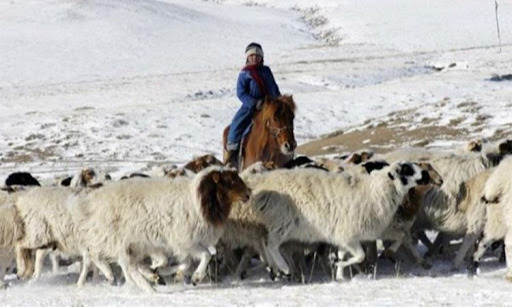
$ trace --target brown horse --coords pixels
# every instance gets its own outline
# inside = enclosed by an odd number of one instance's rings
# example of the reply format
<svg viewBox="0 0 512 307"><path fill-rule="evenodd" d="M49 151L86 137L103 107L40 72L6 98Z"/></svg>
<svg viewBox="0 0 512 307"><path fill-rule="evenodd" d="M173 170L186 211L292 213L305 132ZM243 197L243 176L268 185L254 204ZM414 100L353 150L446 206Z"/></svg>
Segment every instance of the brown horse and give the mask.
<svg viewBox="0 0 512 307"><path fill-rule="evenodd" d="M243 170L254 163L259 161L266 162L272 162L278 167L280 167L293 158L294 151L297 145L294 136L293 127L293 123L296 106L291 95L284 95L276 98L265 98L261 110L256 112L253 116L253 126L242 145L242 157L239 162L238 170ZM223 143L225 149L230 126L225 128L223 135ZM224 161L226 164L226 151L224 151Z"/></svg>

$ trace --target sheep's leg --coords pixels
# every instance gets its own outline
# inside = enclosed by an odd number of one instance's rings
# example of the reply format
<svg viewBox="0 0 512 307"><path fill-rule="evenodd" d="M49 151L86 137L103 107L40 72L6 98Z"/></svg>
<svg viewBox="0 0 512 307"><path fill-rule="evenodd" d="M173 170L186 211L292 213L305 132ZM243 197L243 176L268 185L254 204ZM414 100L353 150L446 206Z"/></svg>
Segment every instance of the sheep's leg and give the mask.
<svg viewBox="0 0 512 307"><path fill-rule="evenodd" d="M27 249L24 248L19 245L16 245L15 250L16 257L17 275L21 278L25 279L31 277L33 273L33 262L31 254L31 250Z"/></svg>
<svg viewBox="0 0 512 307"><path fill-rule="evenodd" d="M330 251L330 247L324 244L321 244L318 250L319 254L319 258L320 264L325 274L329 276L332 274L332 269L329 263Z"/></svg>
<svg viewBox="0 0 512 307"><path fill-rule="evenodd" d="M419 253L417 249L413 244L412 238L411 238L410 234L406 234L403 239L402 245L408 253L409 255L413 259L414 263L419 264L425 269L429 269L431 268L431 264L426 261Z"/></svg>
<svg viewBox="0 0 512 307"><path fill-rule="evenodd" d="M164 267L168 265L168 258L166 254L162 252L156 252L150 255L151 259L151 266L150 266L152 270L156 270L157 268Z"/></svg>
<svg viewBox="0 0 512 307"><path fill-rule="evenodd" d="M362 247L359 242L352 242L352 243L342 246L338 246L340 250L344 250L348 252L353 256L346 260L340 259L336 264L342 273L339 277L337 274L336 279L338 280L342 280L343 278L343 268L355 264L360 263L364 260L365 256L365 253Z"/></svg>
<svg viewBox="0 0 512 307"><path fill-rule="evenodd" d="M148 280L152 283L155 284L165 285L165 283L158 273L153 269L149 266L143 264L139 264L138 267L139 272Z"/></svg>
<svg viewBox="0 0 512 307"><path fill-rule="evenodd" d="M130 260L128 255L126 255L124 254L120 256L118 260L118 263L121 268L127 284L134 286L136 285L130 274L128 267L129 265L129 260Z"/></svg>
<svg viewBox="0 0 512 307"><path fill-rule="evenodd" d="M428 257L434 257L439 255L442 247L448 242L449 242L449 238L447 234L440 232L437 236L432 245L432 249L430 247L425 256Z"/></svg>
<svg viewBox="0 0 512 307"><path fill-rule="evenodd" d="M78 287L82 287L85 283L87 275L88 274L91 262L90 258L86 255L83 255L82 258L82 266L78 281L77 280L77 285Z"/></svg>
<svg viewBox="0 0 512 307"><path fill-rule="evenodd" d="M490 247L495 240L484 235L484 237L479 243L477 249L473 255L473 261L475 262L479 262L481 258L489 247Z"/></svg>
<svg viewBox="0 0 512 307"><path fill-rule="evenodd" d="M290 275L290 269L280 252L279 249L280 243L275 240L269 239L268 245L267 246L267 250L269 254L270 258L272 258L274 262L278 268L280 270L286 275Z"/></svg>
<svg viewBox="0 0 512 307"><path fill-rule="evenodd" d="M132 263L129 266L130 273L133 279L133 280L138 287L148 293L150 293L157 292L138 270L137 266Z"/></svg>
<svg viewBox="0 0 512 307"><path fill-rule="evenodd" d="M252 258L254 254L254 251L250 248L245 248L241 259L237 267L235 274L239 279L244 279L244 275L249 263Z"/></svg>
<svg viewBox="0 0 512 307"><path fill-rule="evenodd" d="M512 281L512 231L510 230L506 233L505 240L505 247L506 261L507 269L506 278L508 281Z"/></svg>
<svg viewBox="0 0 512 307"><path fill-rule="evenodd" d="M109 264L96 258L92 257L91 259L94 264L101 272L105 277L110 284L113 284L115 281L115 277L113 272Z"/></svg>
<svg viewBox="0 0 512 307"><path fill-rule="evenodd" d="M192 276L192 282L194 285L202 281L206 275L206 270L210 260L212 256L209 250L206 248L200 245L198 245L192 252L192 257L200 259L200 263L195 271Z"/></svg>
<svg viewBox="0 0 512 307"><path fill-rule="evenodd" d="M383 256L389 259L393 260L397 257L395 255L399 248L401 246L405 236L405 232L399 230L393 229L388 229L384 234L384 238L391 240L392 242L391 246L390 246L383 251Z"/></svg>
<svg viewBox="0 0 512 307"><path fill-rule="evenodd" d="M299 276L299 269L298 269L296 261L294 259L295 247L290 244L286 244L279 249L279 250L285 261L288 265L290 269L292 276Z"/></svg>
<svg viewBox="0 0 512 307"><path fill-rule="evenodd" d="M121 253L119 259L119 263L121 267L126 278L127 282L138 287L146 292L150 293L155 292L155 290L139 271L136 264L134 264L133 260L128 253L128 250Z"/></svg>
<svg viewBox="0 0 512 307"><path fill-rule="evenodd" d="M41 275L44 263L44 261L46 257L50 251L50 249L38 249L36 250L35 263L35 268L33 278L37 280L40 276Z"/></svg>
<svg viewBox="0 0 512 307"><path fill-rule="evenodd" d="M307 268L306 260L306 256L304 250L299 250L299 251L295 253L296 257L294 257L294 261L298 266L298 273L300 274L301 282L304 283L305 283L305 275ZM314 267L314 262L313 264L313 269Z"/></svg>
<svg viewBox="0 0 512 307"><path fill-rule="evenodd" d="M3 258L0 250L0 289L2 289L6 288L6 284L4 283L4 279L6 272L7 268L9 265L10 264L8 260Z"/></svg>
<svg viewBox="0 0 512 307"><path fill-rule="evenodd" d="M377 262L377 253L378 255L377 248L377 242L375 241L368 241L370 242L366 242L362 245L365 251L365 259L363 262L363 268L367 273L372 271L375 266Z"/></svg>
<svg viewBox="0 0 512 307"><path fill-rule="evenodd" d="M478 239L479 235L472 233L471 234L467 234L465 235L461 246L458 251L454 261L454 269L459 270L462 266L465 257L469 249L473 246L477 239Z"/></svg>
<svg viewBox="0 0 512 307"><path fill-rule="evenodd" d="M433 250L434 247L433 244L427 236L425 232L426 231L418 231L416 234L418 238L427 249L428 251Z"/></svg>
<svg viewBox="0 0 512 307"><path fill-rule="evenodd" d="M263 250L265 257L267 260L267 269L270 273L271 277L271 279L275 279L272 277L273 273L272 270L279 270L272 256L269 251L268 247L265 241L263 240L262 239L262 244Z"/></svg>
<svg viewBox="0 0 512 307"><path fill-rule="evenodd" d="M344 267L337 265L336 274L335 279L340 281L344 279L344 275L343 277L344 271ZM345 257L346 253L344 250L338 249L337 254L338 260L336 261L336 265L339 261L342 261Z"/></svg>
<svg viewBox="0 0 512 307"><path fill-rule="evenodd" d="M52 272L53 274L57 274L59 271L59 256L57 252L58 251L54 251L50 253L50 258L52 266Z"/></svg>
<svg viewBox="0 0 512 307"><path fill-rule="evenodd" d="M165 276L169 276L173 274L176 274L181 276L179 277L183 277L190 266L190 258L186 257L183 261L180 261L178 265L175 265L163 268L159 268L158 271L160 275Z"/></svg>

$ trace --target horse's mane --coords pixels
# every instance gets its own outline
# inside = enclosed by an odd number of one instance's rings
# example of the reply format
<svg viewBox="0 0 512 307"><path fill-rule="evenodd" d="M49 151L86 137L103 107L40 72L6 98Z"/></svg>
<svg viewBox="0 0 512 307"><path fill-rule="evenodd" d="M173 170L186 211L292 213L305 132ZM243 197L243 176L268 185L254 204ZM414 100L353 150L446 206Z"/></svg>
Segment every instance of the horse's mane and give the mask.
<svg viewBox="0 0 512 307"><path fill-rule="evenodd" d="M295 113L296 105L293 99L292 95L283 95L275 98L271 98L267 96L263 104L262 111L255 114L255 120L260 114L261 118L268 118L272 116L276 113L281 114L284 112L290 112L293 116Z"/></svg>

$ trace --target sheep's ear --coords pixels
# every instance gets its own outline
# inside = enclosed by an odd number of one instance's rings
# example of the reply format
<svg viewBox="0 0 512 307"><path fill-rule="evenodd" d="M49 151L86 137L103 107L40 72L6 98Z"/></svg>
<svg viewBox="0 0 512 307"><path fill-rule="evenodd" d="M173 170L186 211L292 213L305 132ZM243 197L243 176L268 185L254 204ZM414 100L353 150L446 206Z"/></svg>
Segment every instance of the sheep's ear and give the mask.
<svg viewBox="0 0 512 307"><path fill-rule="evenodd" d="M393 175L389 172L388 173L388 177L392 180L394 180L395 179Z"/></svg>
<svg viewBox="0 0 512 307"><path fill-rule="evenodd" d="M8 193L8 194L15 193L20 191L24 191L26 189L22 186L4 186L0 188L0 189Z"/></svg>
<svg viewBox="0 0 512 307"><path fill-rule="evenodd" d="M212 179L215 183L218 183L220 180L220 174L219 172L215 172L214 174L213 172Z"/></svg>
<svg viewBox="0 0 512 307"><path fill-rule="evenodd" d="M15 190L10 186L4 186L0 188L1 190L6 192L10 194L11 193L15 192Z"/></svg>

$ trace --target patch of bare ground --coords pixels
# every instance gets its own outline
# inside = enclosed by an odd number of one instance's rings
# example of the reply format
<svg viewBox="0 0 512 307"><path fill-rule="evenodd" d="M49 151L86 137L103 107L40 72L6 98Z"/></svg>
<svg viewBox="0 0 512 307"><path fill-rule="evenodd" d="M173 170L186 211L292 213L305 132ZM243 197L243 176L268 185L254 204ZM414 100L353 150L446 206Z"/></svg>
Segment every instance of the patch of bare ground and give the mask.
<svg viewBox="0 0 512 307"><path fill-rule="evenodd" d="M380 125L373 128L353 131L348 133L324 138L304 144L298 147L297 152L303 154L310 156L343 153L356 151L362 149L369 149L377 153L387 152L401 147L408 146L420 147L425 146L436 140L454 140L459 138L468 134L467 129L459 129L447 126L432 126L410 129L406 127L390 127L386 125Z"/></svg>
<svg viewBox="0 0 512 307"><path fill-rule="evenodd" d="M56 146L49 146L43 149L23 147L24 148L16 148L19 150L10 151L5 154L0 160L1 163L26 163L36 161L41 161L50 160L51 158L55 159L57 157L56 150Z"/></svg>
<svg viewBox="0 0 512 307"><path fill-rule="evenodd" d="M360 128L352 129L348 132L338 131L331 133L320 139L300 145L297 150L298 153L310 156L333 154L339 154L348 152L352 152L363 149L369 149L377 153L382 153L404 147L424 147L436 141L460 141L469 140L473 138L480 137L481 127L471 127L469 131L467 127L459 127L464 120L463 118L454 119L447 125L438 125L438 118L426 118L422 119L420 124L408 122L408 119L416 116L416 109L410 109L389 114L387 118L383 119L375 119L366 121ZM512 123L497 130L490 141L512 136ZM485 115L475 121L480 125L486 121ZM369 125L372 121L376 124ZM469 108L474 105L468 104Z"/></svg>

